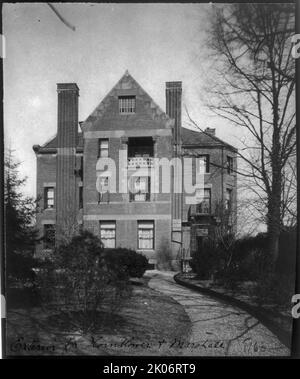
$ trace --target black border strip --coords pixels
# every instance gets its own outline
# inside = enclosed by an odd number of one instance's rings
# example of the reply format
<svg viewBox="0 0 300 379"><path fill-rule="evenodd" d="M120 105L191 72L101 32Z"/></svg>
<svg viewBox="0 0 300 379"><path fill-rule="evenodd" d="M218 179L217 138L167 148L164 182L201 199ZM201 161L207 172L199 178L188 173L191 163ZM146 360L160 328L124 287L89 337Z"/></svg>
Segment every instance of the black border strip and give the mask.
<svg viewBox="0 0 300 379"><path fill-rule="evenodd" d="M0 79L1 83L0 90L0 96L2 100L0 103L0 112L1 116L0 123L0 258L1 280L1 294L5 296L5 257L4 250L5 246L4 239L4 195L3 187L4 181L4 158L3 109L3 58L0 56L0 66L1 74ZM292 357L300 357L300 318L293 320L292 347ZM300 217L298 211L297 242L296 280L295 289L295 293L300 294ZM298 57L296 61L296 120L299 120L300 116L300 61ZM229 1L223 0L217 0L213 3L245 3L283 3L285 0L262 0L258 1L242 0L233 0ZM296 3L296 33L300 35L300 0L291 0L287 3ZM1 319L2 339L2 357L6 357L5 318ZM300 140L299 121L296 121L297 129L297 162L300 162ZM148 2L119 0L117 1L109 1L96 3L150 3ZM176 0L171 3L181 3L185 4L192 3L208 3L208 0L204 1L202 0L194 1L182 0L180 1ZM298 186L297 191L297 202L299 205L300 199L300 192ZM169 1L153 1L152 4L167 3ZM300 178L300 163L297 167L297 177ZM2 17L0 19L0 33L3 34L2 27ZM277 335L278 327L274 332L269 326L268 328ZM2 15L2 4L1 2L0 14ZM72 3L83 3L79 0ZM241 309L243 305L237 304ZM12 0L6 3L14 3ZM213 297L216 293L209 295ZM249 308L246 312L250 313ZM63 3L69 1L60 1ZM259 318L256 313L256 318ZM33 357L36 358L43 358L41 357ZM264 323L261 318L260 321ZM219 295L218 299L221 300ZM228 302L229 300L223 300ZM23 356L21 358L27 358ZM60 358L56 356L55 358Z"/></svg>
<svg viewBox="0 0 300 379"><path fill-rule="evenodd" d="M0 106L0 160L0 260L1 274L0 272L1 280L1 295L5 296L6 291L5 284L5 242L4 209L4 130L3 126L4 122L3 114L4 116L3 107L4 102L3 95L3 61L4 57L0 56L0 68L1 74L0 79L1 83L0 88L0 99L1 97ZM2 357L6 357L6 320L3 316L6 309L2 310L3 302L1 305L1 333L2 341L0 341L2 349ZM3 5L1 2L0 11L0 38L5 38L3 37L2 17ZM2 49L5 55L5 46L2 46ZM1 43L4 43L3 39ZM2 56L2 51L0 53Z"/></svg>
<svg viewBox="0 0 300 379"><path fill-rule="evenodd" d="M296 271L295 294L300 294L300 218L299 214L300 194L299 186L300 170L300 132L299 128L300 112L300 58L296 58L295 61L296 68L295 72L296 82L296 141L297 147L296 151L298 164L297 165L297 230L296 265L295 269ZM292 351L292 356L295 357L300 358L300 319L298 316L298 319L294 318L293 320L292 345L291 347ZM300 0L296 0L295 19L295 33L300 35Z"/></svg>

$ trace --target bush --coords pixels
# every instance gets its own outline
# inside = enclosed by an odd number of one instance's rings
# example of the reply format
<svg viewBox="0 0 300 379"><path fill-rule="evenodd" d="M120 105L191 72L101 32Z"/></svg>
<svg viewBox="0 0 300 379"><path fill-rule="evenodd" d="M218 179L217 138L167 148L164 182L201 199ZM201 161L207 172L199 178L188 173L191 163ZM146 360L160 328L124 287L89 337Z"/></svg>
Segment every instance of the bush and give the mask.
<svg viewBox="0 0 300 379"><path fill-rule="evenodd" d="M106 263L110 270L116 272L119 278L134 277L138 278L142 277L147 269L148 264L148 260L144 255L137 253L133 250L128 249L124 248L117 248L113 249L105 249L105 259Z"/></svg>
<svg viewBox="0 0 300 379"><path fill-rule="evenodd" d="M208 279L213 276L220 284L233 289L239 282L249 280L255 280L265 271L268 266L268 258L266 254L267 238L265 234L259 234L258 236L245 238L235 241L233 235L224 236L222 241L207 239L203 244L202 249L192 256L191 266L194 272L196 272L199 278L204 279Z"/></svg>
<svg viewBox="0 0 300 379"><path fill-rule="evenodd" d="M203 279L209 279L217 270L221 264L220 259L219 251L216 244L212 240L208 239L210 240L204 241L202 249L194 254L190 263L192 270L197 274L198 278Z"/></svg>
<svg viewBox="0 0 300 379"><path fill-rule="evenodd" d="M19 252L9 251L6 256L7 261L6 262L7 280L9 287L14 287L21 284L24 286L29 285L33 285L35 277L35 273L33 269L36 265L36 261L33 257L33 254L29 254L25 252Z"/></svg>
<svg viewBox="0 0 300 379"><path fill-rule="evenodd" d="M86 332L95 326L99 313L99 309L106 312L113 312L121 305L121 301L129 293L128 276L124 273L122 274L107 261L102 242L98 238L88 231L83 231L77 236L73 237L70 243L61 246L55 250L50 260L44 263L37 272L38 281L38 285L41 291L42 299L45 306L51 306L60 312L64 312L69 314L82 332Z"/></svg>
<svg viewBox="0 0 300 379"><path fill-rule="evenodd" d="M255 281L269 266L268 254L266 254L267 240L266 235L262 233L254 237L246 237L235 241L230 251L231 259L227 261L227 264L221 265L216 274L217 283L233 290L237 288L240 282L247 281ZM222 256L222 252L218 253Z"/></svg>
<svg viewBox="0 0 300 379"><path fill-rule="evenodd" d="M261 276L257 281L252 293L256 298L258 305L263 306L267 304L273 304L290 307L291 298L294 293L295 287L295 281L293 277L286 275L276 273L274 274L269 274Z"/></svg>
<svg viewBox="0 0 300 379"><path fill-rule="evenodd" d="M246 271L244 267L237 265L231 264L230 266L222 269L216 272L215 277L215 279L218 284L218 285L222 285L226 288L233 290L237 288L239 283L243 281L248 280L248 275L247 269Z"/></svg>
<svg viewBox="0 0 300 379"><path fill-rule="evenodd" d="M276 267L278 275L290 276L295 277L296 257L296 247L297 233L295 229L289 231L285 231L281 233L279 241L279 255Z"/></svg>
<svg viewBox="0 0 300 379"><path fill-rule="evenodd" d="M254 252L264 252L267 250L268 238L266 234L264 233L259 233L258 235L250 237L245 237L240 239L235 242L234 249L235 254L239 257L245 258L249 253Z"/></svg>
<svg viewBox="0 0 300 379"><path fill-rule="evenodd" d="M233 247L231 264L228 266L221 266L216 275L218 283L232 289L236 288L240 282L247 281L252 281L257 282L252 293L263 303L269 301L278 304L282 304L289 301L295 281L295 265L296 243L296 232L291 231L281 233L279 243L279 255L276 272L270 272L271 263L271 258L268 252L268 239L267 235L262 233L252 237L243 238L236 241Z"/></svg>

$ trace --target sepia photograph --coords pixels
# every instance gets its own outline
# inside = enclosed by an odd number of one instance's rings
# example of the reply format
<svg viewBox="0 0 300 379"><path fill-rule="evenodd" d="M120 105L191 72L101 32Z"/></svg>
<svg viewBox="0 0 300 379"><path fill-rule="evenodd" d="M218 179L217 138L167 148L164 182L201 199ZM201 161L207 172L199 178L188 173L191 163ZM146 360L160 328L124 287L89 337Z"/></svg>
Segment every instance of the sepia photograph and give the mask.
<svg viewBox="0 0 300 379"><path fill-rule="evenodd" d="M295 3L37 3L3 3L2 8L2 29L4 160L4 233L2 306L5 310L5 327L2 331L2 351L5 357L175 357L223 357L292 357L293 323L300 313L296 292L297 191L296 90L296 58L300 58L300 36L295 29ZM138 366L115 366L111 363L103 373L136 375ZM163 373L195 373L196 367L170 364Z"/></svg>

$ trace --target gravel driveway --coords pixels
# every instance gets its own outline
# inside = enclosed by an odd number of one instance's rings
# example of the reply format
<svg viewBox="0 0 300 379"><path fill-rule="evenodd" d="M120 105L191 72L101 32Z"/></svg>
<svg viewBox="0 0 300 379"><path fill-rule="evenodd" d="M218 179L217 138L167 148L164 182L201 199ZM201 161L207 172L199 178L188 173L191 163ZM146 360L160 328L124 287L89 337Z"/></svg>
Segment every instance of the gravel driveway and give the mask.
<svg viewBox="0 0 300 379"><path fill-rule="evenodd" d="M242 310L186 288L179 285L173 280L174 272L162 272L155 270L147 271L147 275L151 278L148 284L150 288L157 290L171 297L183 306L192 323L192 330L190 336L185 340L172 341L173 345L169 348L179 348L182 355L187 356L286 356L290 355L290 350L281 343L274 334L257 320L246 312Z"/></svg>

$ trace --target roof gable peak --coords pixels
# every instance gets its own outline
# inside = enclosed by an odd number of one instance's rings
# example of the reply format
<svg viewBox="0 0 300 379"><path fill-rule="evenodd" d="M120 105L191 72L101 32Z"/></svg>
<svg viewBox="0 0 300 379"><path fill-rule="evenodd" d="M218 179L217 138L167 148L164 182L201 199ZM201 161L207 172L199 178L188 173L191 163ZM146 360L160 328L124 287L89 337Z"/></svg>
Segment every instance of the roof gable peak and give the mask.
<svg viewBox="0 0 300 379"><path fill-rule="evenodd" d="M92 122L101 117L110 103L111 97L126 95L130 95L135 94L143 96L147 96L150 102L151 113L153 118L159 116L166 120L171 120L166 114L153 100L148 94L132 76L127 69L123 75L115 85L98 105L90 115L85 121L84 123L86 123ZM84 124L83 125L84 130Z"/></svg>

